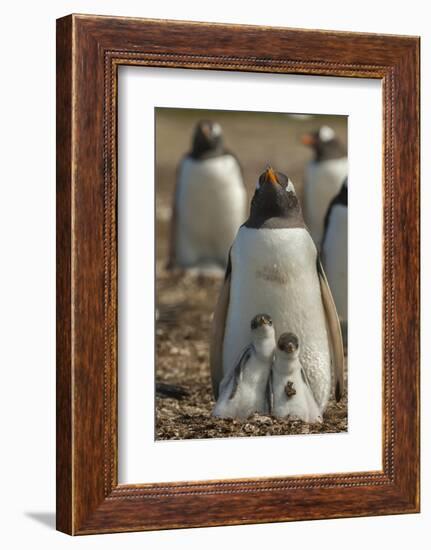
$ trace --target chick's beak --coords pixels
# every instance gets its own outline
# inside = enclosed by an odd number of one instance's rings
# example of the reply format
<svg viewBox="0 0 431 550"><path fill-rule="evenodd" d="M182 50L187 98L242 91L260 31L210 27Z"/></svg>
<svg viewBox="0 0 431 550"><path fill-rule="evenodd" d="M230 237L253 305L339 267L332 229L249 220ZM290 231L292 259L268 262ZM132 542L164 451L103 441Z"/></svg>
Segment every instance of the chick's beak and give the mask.
<svg viewBox="0 0 431 550"><path fill-rule="evenodd" d="M261 316L262 317L258 317L256 323L258 327L269 326L270 324L270 320L265 317Z"/></svg>

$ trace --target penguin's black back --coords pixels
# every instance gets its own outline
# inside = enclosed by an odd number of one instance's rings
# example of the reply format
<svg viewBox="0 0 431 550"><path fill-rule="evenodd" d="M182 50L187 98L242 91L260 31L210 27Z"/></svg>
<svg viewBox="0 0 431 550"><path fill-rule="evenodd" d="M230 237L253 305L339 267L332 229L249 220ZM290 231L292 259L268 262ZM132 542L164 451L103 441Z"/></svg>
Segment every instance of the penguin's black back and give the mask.
<svg viewBox="0 0 431 550"><path fill-rule="evenodd" d="M332 209L338 205L347 207L348 199L347 178L346 178L338 194L334 198L331 202L326 213L324 221L324 228L323 235L322 244L321 248L323 249L323 247L327 232Z"/></svg>

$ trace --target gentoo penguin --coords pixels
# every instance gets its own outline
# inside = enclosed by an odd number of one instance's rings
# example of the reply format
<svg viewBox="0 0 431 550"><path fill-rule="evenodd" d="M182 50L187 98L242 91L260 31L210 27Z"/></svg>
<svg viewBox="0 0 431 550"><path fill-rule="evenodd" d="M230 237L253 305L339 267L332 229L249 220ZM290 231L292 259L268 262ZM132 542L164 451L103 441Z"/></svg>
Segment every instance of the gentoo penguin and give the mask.
<svg viewBox="0 0 431 550"><path fill-rule="evenodd" d="M177 266L183 268L218 266L225 270L229 248L241 223L245 220L247 196L239 163L235 157L224 148L222 130L220 124L209 121L200 121L196 127L194 134L191 152L182 159L178 168L171 229L171 243L168 267Z"/></svg>
<svg viewBox="0 0 431 550"><path fill-rule="evenodd" d="M275 333L270 315L260 314L254 317L251 322L251 342L243 351L231 369L226 374L220 384L219 396L213 411L213 416L227 418L246 418L255 412L268 413L268 400L267 385L274 354L275 342Z"/></svg>
<svg viewBox="0 0 431 550"><path fill-rule="evenodd" d="M217 397L220 380L230 372L236 358L249 341L247 326L248 320L262 310L271 316L274 325L279 332L291 332L297 335L301 342L300 359L308 378L317 403L323 413L331 393L331 353L335 376L337 400L343 391L343 346L338 317L329 287L313 241L304 223L300 206L293 184L285 175L268 168L260 177L252 200L249 217L239 230L231 249L224 282L214 314L210 351L210 365L214 392Z"/></svg>
<svg viewBox="0 0 431 550"><path fill-rule="evenodd" d="M348 300L348 214L347 206L348 190L347 178L346 178L338 194L332 201L329 207L325 218L324 227L324 234L322 242L322 260L335 303L341 322L345 344L347 340Z"/></svg>
<svg viewBox="0 0 431 550"><path fill-rule="evenodd" d="M271 414L277 417L297 419L311 423L322 422L322 415L313 395L307 375L301 364L299 357L299 342L297 336L292 333L283 333L278 339L274 362L272 366L269 383L270 407Z"/></svg>
<svg viewBox="0 0 431 550"><path fill-rule="evenodd" d="M310 230L313 239L319 251L324 229L324 219L329 205L333 198L337 195L348 172L348 163L346 149L336 136L334 130L327 126L323 126L317 131L303 136L302 142L311 147L314 153L314 158L306 167L304 177L304 194L303 198L304 216L305 221Z"/></svg>

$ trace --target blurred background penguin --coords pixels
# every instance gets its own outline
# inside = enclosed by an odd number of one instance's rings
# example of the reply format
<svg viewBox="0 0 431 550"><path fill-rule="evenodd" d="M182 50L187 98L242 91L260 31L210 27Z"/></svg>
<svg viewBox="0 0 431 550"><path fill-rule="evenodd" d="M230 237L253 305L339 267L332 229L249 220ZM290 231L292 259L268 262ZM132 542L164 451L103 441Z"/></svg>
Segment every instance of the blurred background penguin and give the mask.
<svg viewBox="0 0 431 550"><path fill-rule="evenodd" d="M331 202L340 190L348 172L347 150L345 146L337 136L333 128L324 124L318 130L302 135L302 143L311 148L313 155L312 160L306 164L304 176L303 211L305 221L310 231L317 248L320 250L323 236L325 218Z"/></svg>
<svg viewBox="0 0 431 550"><path fill-rule="evenodd" d="M333 296L341 323L344 345L347 349L347 342L348 332L347 328L348 312L348 180L346 178L339 192L331 202L325 217L324 226L324 231L321 249L321 255L322 261Z"/></svg>
<svg viewBox="0 0 431 550"><path fill-rule="evenodd" d="M171 225L169 267L194 268L204 273L208 271L212 273L218 269L223 273L226 266L229 249L239 227L246 217L247 196L239 163L235 156L224 148L222 129L219 123L208 120L201 120L195 127L191 151L179 162Z"/></svg>

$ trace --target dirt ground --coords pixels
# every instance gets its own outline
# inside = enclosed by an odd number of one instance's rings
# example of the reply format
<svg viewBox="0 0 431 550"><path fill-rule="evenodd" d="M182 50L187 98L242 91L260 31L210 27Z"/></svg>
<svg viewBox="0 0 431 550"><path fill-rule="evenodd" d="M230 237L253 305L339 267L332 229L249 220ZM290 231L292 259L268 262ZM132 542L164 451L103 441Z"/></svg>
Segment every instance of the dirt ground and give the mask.
<svg viewBox="0 0 431 550"><path fill-rule="evenodd" d="M345 117L321 117L299 118L270 113L237 113L164 109L158 111L156 119L156 296L157 310L156 333L156 382L174 384L185 390L188 394L181 399L156 396L156 439L186 439L343 432L347 430L347 395L338 403L332 400L326 410L322 424L307 424L300 421L278 420L269 416L255 415L244 421L212 418L211 412L214 405L209 372L209 337L212 315L222 281L219 277L205 277L183 272L166 270L168 253L171 210L177 164L182 155L189 149L191 136L195 122L202 118L217 120L223 127L227 147L233 150L241 162L250 198L258 177L268 163L278 170L290 175L301 198L304 165L310 158L310 152L300 144L300 136L324 123L331 125L345 142L347 138L347 126Z"/></svg>

